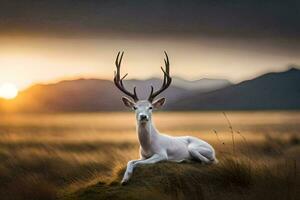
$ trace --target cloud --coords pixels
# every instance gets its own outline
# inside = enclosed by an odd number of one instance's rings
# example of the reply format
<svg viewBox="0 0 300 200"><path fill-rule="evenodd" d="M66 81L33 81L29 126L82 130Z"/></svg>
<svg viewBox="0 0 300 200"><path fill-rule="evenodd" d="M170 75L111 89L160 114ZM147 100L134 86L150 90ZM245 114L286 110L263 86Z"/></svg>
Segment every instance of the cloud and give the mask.
<svg viewBox="0 0 300 200"><path fill-rule="evenodd" d="M128 35L135 35L144 37L184 37L188 36L195 37L200 37L243 38L287 38L300 39L300 24L297 22L300 17L300 4L296 1L261 1L257 0L239 1L211 1L155 0L151 1L145 0L116 0L112 1L80 0L57 0L41 1L29 0L25 1L9 0L2 0L0 4L0 29L2 34L12 33L23 34L21 33L60 36L88 36L93 37L115 35L121 36Z"/></svg>

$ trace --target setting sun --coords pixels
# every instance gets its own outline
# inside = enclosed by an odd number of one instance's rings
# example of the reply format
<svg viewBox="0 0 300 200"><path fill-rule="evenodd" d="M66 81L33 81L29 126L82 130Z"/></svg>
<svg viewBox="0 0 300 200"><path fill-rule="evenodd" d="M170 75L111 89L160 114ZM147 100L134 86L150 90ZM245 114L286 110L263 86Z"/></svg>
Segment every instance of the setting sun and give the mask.
<svg viewBox="0 0 300 200"><path fill-rule="evenodd" d="M15 98L18 94L18 90L16 86L14 84L10 83L4 83L0 85L0 97L3 98L7 99L11 99Z"/></svg>

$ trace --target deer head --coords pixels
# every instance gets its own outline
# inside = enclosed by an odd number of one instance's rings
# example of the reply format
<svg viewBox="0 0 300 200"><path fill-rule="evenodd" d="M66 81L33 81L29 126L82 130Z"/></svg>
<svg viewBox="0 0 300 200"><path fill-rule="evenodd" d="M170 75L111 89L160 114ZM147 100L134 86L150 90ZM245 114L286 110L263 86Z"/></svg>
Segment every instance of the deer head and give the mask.
<svg viewBox="0 0 300 200"><path fill-rule="evenodd" d="M157 96L169 87L172 81L172 79L169 74L169 59L167 54L165 51L166 58L164 59L165 65L165 70L162 66L161 69L164 75L163 81L162 85L159 90L155 91L153 86L151 86L151 91L149 96L147 100L139 100L136 91L136 87L134 87L133 92L126 90L123 84L123 81L128 74L127 72L121 79L120 71L122 58L123 58L124 52L120 53L120 51L117 55L116 62L115 60L116 69L114 78L114 82L117 88L119 89L130 98L124 97L122 97L122 102L123 100L124 105L134 110L136 114L136 118L139 123L146 123L151 120L152 112L153 109L157 109L164 105L165 101L165 98L160 98L156 100L155 99Z"/></svg>

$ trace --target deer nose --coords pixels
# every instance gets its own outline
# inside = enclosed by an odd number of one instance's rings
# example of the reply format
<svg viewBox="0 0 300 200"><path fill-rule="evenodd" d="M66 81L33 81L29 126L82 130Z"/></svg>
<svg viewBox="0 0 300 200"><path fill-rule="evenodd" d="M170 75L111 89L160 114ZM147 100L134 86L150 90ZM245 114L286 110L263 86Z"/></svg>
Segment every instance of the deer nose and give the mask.
<svg viewBox="0 0 300 200"><path fill-rule="evenodd" d="M141 114L139 115L140 119L140 120L144 120L148 119L147 115L143 114Z"/></svg>

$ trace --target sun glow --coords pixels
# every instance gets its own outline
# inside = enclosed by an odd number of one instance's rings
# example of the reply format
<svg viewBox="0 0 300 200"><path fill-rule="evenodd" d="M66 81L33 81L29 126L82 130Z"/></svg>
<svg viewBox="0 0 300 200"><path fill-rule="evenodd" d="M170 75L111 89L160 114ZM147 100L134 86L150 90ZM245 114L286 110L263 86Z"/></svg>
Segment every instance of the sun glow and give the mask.
<svg viewBox="0 0 300 200"><path fill-rule="evenodd" d="M16 86L14 84L10 83L4 83L0 85L0 96L1 98L10 99L14 99L18 94L18 90Z"/></svg>

